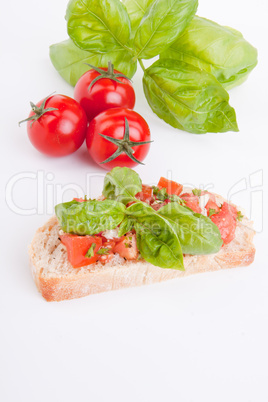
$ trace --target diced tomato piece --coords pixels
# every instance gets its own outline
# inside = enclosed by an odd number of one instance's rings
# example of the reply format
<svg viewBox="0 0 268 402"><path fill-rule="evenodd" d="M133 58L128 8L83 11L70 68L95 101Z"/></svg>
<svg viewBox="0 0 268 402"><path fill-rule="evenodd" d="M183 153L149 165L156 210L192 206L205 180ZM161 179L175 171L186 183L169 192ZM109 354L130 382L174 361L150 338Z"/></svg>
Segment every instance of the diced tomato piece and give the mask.
<svg viewBox="0 0 268 402"><path fill-rule="evenodd" d="M156 211L157 211L162 207L167 204L164 202L160 202L158 203L152 204L151 207Z"/></svg>
<svg viewBox="0 0 268 402"><path fill-rule="evenodd" d="M75 198L72 200L79 202L84 202L87 201L83 198Z"/></svg>
<svg viewBox="0 0 268 402"><path fill-rule="evenodd" d="M152 208L157 211L162 207L166 205L171 202L169 199L166 199L166 200L162 202L158 202L151 205Z"/></svg>
<svg viewBox="0 0 268 402"><path fill-rule="evenodd" d="M114 247L115 247L116 241L114 240L107 240L104 242L103 243L101 248L106 248L112 251L113 251Z"/></svg>
<svg viewBox="0 0 268 402"><path fill-rule="evenodd" d="M99 255L98 258L98 262L103 263L101 264L105 264L112 260L112 259L114 255L114 253L110 251L108 254Z"/></svg>
<svg viewBox="0 0 268 402"><path fill-rule="evenodd" d="M122 257L128 260L136 260L138 256L138 251L136 241L136 235L131 233L130 234L125 235L123 240L117 243L116 244L114 248L114 253L117 253Z"/></svg>
<svg viewBox="0 0 268 402"><path fill-rule="evenodd" d="M236 224L236 220L233 215L230 208L228 203L224 202L221 209L220 208L220 212L211 216L211 220L217 225L221 234L221 237L225 245L229 243L234 239L235 235Z"/></svg>
<svg viewBox="0 0 268 402"><path fill-rule="evenodd" d="M209 217L210 210L214 210L215 212L213 213L216 213L220 211L220 209L218 205L215 203L217 202L215 202L210 199L209 200L207 203L205 207L207 211Z"/></svg>
<svg viewBox="0 0 268 402"><path fill-rule="evenodd" d="M185 205L189 208L193 210L193 211L197 213L201 213L201 209L199 203L199 197L194 195L195 194L189 193L184 193L179 197L185 201Z"/></svg>
<svg viewBox="0 0 268 402"><path fill-rule="evenodd" d="M142 191L138 193L137 193L135 197L143 202L145 202L149 204L153 201L153 190L151 186L142 184Z"/></svg>
<svg viewBox="0 0 268 402"><path fill-rule="evenodd" d="M183 189L183 186L174 181L166 179L167 178L161 177L158 183L158 187L161 191L162 188L166 188L166 190L169 195L173 195L174 194L178 196L179 196Z"/></svg>
<svg viewBox="0 0 268 402"><path fill-rule="evenodd" d="M113 250L115 246L116 242L113 240L108 240L104 242L98 251L98 261L104 264L108 262L113 258L114 254ZM102 249L104 253L102 254L101 255Z"/></svg>
<svg viewBox="0 0 268 402"><path fill-rule="evenodd" d="M227 203L224 203L222 209L223 207L226 208L227 210L227 207L229 211L235 220L237 219L237 216L238 212L235 206L232 205ZM225 204L225 207L224 206Z"/></svg>
<svg viewBox="0 0 268 402"><path fill-rule="evenodd" d="M77 268L91 264L96 262L98 258L97 252L102 245L102 241L101 237L95 236L83 236L68 234L60 235L61 242L66 246L67 250L68 258L73 267ZM94 255L89 258L85 256L87 252L93 243L96 245L93 251Z"/></svg>
<svg viewBox="0 0 268 402"><path fill-rule="evenodd" d="M212 202L216 202L216 196L214 194L204 190L202 190L201 193L201 195L209 195L209 200L214 201Z"/></svg>

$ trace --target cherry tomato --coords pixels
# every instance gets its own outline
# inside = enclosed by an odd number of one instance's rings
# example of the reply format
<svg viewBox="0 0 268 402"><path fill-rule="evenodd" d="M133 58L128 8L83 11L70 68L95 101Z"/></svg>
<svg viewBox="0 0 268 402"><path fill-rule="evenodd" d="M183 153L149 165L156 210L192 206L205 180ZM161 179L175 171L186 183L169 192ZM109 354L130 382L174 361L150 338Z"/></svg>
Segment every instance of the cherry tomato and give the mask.
<svg viewBox="0 0 268 402"><path fill-rule="evenodd" d="M130 109L118 108L109 109L101 113L92 120L88 127L86 138L86 142L89 154L97 164L108 170L116 166L132 168L142 161L146 156L149 150L150 144L150 131L148 125L141 115Z"/></svg>
<svg viewBox="0 0 268 402"><path fill-rule="evenodd" d="M117 70L113 70L113 66L110 62L107 68L98 68L94 67L90 70L83 74L76 84L74 91L74 98L81 104L87 115L89 122L97 115L105 110L112 108L120 107L133 109L135 102L135 93L130 80Z"/></svg>
<svg viewBox="0 0 268 402"><path fill-rule="evenodd" d="M64 95L54 95L46 98L35 105L31 102L32 110L27 120L27 130L30 141L38 151L50 156L64 156L72 153L80 147L84 141L86 135L87 123L87 118L85 113L81 106L73 99Z"/></svg>

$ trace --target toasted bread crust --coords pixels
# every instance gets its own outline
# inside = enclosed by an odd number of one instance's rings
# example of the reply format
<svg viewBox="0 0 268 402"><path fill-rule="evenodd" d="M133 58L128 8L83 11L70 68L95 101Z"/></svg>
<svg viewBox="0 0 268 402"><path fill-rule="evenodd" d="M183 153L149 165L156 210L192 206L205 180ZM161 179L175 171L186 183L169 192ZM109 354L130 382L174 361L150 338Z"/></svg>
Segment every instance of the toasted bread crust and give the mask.
<svg viewBox="0 0 268 402"><path fill-rule="evenodd" d="M56 217L52 217L45 225L38 229L29 248L29 253L33 276L38 289L44 298L48 301L58 301L67 300L101 292L156 283L175 278L188 276L193 274L250 265L253 261L255 254L255 248L252 242L254 232L249 221L245 217L242 223L238 223L236 237L231 243L223 247L217 254L196 256L184 255L185 271L159 268L145 261L121 261L117 263L104 265L94 264L78 269L73 269L68 260L65 248L58 239L59 224ZM52 270L49 261L55 262L59 261L62 268L58 269L57 265Z"/></svg>

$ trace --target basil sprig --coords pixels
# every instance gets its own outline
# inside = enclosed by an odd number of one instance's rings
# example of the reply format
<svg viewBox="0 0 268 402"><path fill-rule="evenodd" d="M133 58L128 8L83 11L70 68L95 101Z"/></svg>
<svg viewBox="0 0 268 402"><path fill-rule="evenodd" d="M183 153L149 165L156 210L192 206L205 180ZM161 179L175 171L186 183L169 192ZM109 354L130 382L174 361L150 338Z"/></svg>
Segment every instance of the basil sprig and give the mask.
<svg viewBox="0 0 268 402"><path fill-rule="evenodd" d="M54 66L66 81L73 85L88 68L85 63L101 67L107 67L108 61L112 62L115 68L130 78L135 74L138 60L144 72L143 86L146 97L151 108L159 117L172 126L193 133L238 131L234 109L229 104L229 97L225 90L242 83L257 64L257 50L243 38L241 33L231 28L223 26L195 15L199 0L70 0L67 7L66 17L69 40L50 46L50 57ZM141 60L152 58L159 55L161 61L146 69ZM156 75L151 74L158 67ZM177 67L174 75L173 67ZM166 64L166 59L171 60Z"/></svg>
<svg viewBox="0 0 268 402"><path fill-rule="evenodd" d="M192 254L209 254L218 252L222 245L221 235L218 228L209 218L195 213L188 208L180 205L180 200L175 199L157 211L147 204L139 200L135 196L142 189L140 177L136 172L128 168L115 167L107 174L104 181L103 195L107 198L103 201L91 200L83 202L74 201L58 204L55 208L58 219L63 231L80 235L94 235L106 230L114 229L119 226L119 237L134 229L137 237L137 246L142 257L152 264L164 268L169 268L183 270L183 253ZM124 205L131 202L131 206Z"/></svg>

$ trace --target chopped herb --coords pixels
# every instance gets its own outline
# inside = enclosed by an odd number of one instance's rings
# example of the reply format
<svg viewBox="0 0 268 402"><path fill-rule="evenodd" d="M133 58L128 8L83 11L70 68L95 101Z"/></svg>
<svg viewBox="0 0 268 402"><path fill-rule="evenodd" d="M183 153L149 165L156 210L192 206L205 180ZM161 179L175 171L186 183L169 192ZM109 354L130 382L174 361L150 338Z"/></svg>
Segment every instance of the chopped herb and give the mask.
<svg viewBox="0 0 268 402"><path fill-rule="evenodd" d="M131 243L124 243L125 247L127 248L131 248L132 247Z"/></svg>
<svg viewBox="0 0 268 402"><path fill-rule="evenodd" d="M215 214L216 214L216 210L211 208L209 208L209 217L210 217Z"/></svg>
<svg viewBox="0 0 268 402"><path fill-rule="evenodd" d="M110 250L109 248L103 247L101 248L97 251L97 254L102 255L108 255Z"/></svg>
<svg viewBox="0 0 268 402"><path fill-rule="evenodd" d="M241 212L242 211L238 211L237 214L237 219L238 221L242 221L242 220L244 216Z"/></svg>
<svg viewBox="0 0 268 402"><path fill-rule="evenodd" d="M85 256L86 257L88 258L92 258L94 255L94 250L96 246L96 244L94 243L92 243Z"/></svg>
<svg viewBox="0 0 268 402"><path fill-rule="evenodd" d="M152 186L153 191L153 195L157 195L158 191L159 193L159 188L156 186Z"/></svg>
<svg viewBox="0 0 268 402"><path fill-rule="evenodd" d="M181 206L182 205L185 205L185 201L175 194L169 195L167 192L166 188L162 188L161 191L158 187L154 186L153 187L153 194L156 196L157 200L155 201L160 201L162 202L168 199L173 202L179 202Z"/></svg>
<svg viewBox="0 0 268 402"><path fill-rule="evenodd" d="M180 205L184 205L186 204L185 201L178 196L174 194L170 196L169 197L170 201L176 202L177 201Z"/></svg>
<svg viewBox="0 0 268 402"><path fill-rule="evenodd" d="M202 191L199 189L193 189L192 192L195 196L201 196Z"/></svg>

